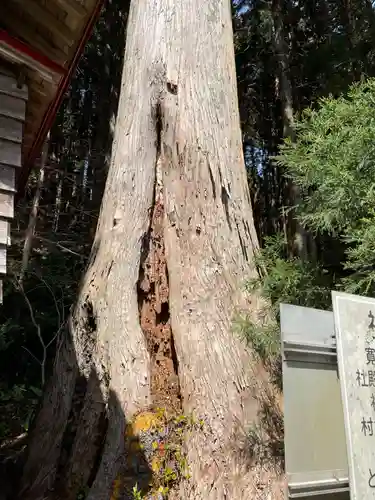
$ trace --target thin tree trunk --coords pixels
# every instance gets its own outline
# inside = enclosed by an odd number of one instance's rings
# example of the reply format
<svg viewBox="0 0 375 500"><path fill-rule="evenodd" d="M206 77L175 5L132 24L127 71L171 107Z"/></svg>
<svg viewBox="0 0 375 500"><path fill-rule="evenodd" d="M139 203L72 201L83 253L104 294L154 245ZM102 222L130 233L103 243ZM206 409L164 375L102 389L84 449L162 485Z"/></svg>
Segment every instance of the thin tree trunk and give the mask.
<svg viewBox="0 0 375 500"><path fill-rule="evenodd" d="M32 249L36 225L38 217L38 209L44 182L44 169L48 154L49 138L49 132L48 134L43 149L41 157L41 163L38 175L38 179L29 218L28 226L26 231L22 257L21 269L19 277L19 281L22 287L23 277L27 271L30 257Z"/></svg>
<svg viewBox="0 0 375 500"><path fill-rule="evenodd" d="M347 49L349 53L350 66L351 74L352 72L353 81L357 81L361 79L361 69L360 64L357 58L357 51L355 41L356 24L354 11L355 7L351 0L344 0L342 4L342 8L340 9L343 22L343 26L346 31Z"/></svg>
<svg viewBox="0 0 375 500"><path fill-rule="evenodd" d="M137 412L158 401L150 365L153 354L148 348L161 325L145 328L144 302L150 298L151 283L163 284L163 312L152 316L164 325L168 324L176 352L175 369L185 414L194 414L205 421L203 427L192 431L186 441L191 478L180 486L179 498L190 499L254 498L254 487L238 449L238 441L247 425L256 420L258 408L256 398L257 384L252 368L252 358L232 329L233 315L243 306L255 312L258 306L255 296L245 301L242 285L245 279L255 274L253 255L258 246L244 164L237 101L230 3L226 0L214 2L155 0L131 3L121 93L111 162L90 262L72 318L70 331L56 357L54 373L33 433L19 497L25 500L40 498L52 487L56 490L53 498L74 499L82 486L88 487L88 500L108 499L123 448L124 427ZM158 253L158 260L150 252Z"/></svg>
<svg viewBox="0 0 375 500"><path fill-rule="evenodd" d="M283 17L282 8L283 0L272 0L272 12L274 27L274 47L278 62L279 67L280 89L280 96L282 105L283 117L283 136L295 141L295 129L292 86L289 75L288 52L283 25ZM316 252L314 242L309 234L296 218L295 210L290 210L287 223L289 235L292 241L291 248L292 255L296 255L303 260L313 259ZM291 180L287 180L286 190L289 201L292 205L297 206L301 201L299 189Z"/></svg>

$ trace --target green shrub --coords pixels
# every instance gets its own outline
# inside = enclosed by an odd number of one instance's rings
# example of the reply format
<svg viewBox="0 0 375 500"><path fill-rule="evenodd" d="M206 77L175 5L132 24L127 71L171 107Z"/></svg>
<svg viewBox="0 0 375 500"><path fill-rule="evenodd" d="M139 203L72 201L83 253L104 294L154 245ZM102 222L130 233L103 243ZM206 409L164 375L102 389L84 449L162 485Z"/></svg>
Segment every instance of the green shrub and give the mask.
<svg viewBox="0 0 375 500"><path fill-rule="evenodd" d="M259 357L269 372L274 383L281 389L280 329L279 322L279 313L280 303L285 303L323 309L329 309L331 305L331 290L334 285L330 276L321 266L286 257L287 249L283 236L277 235L266 239L264 248L260 250L256 257L258 268L265 270L263 275L247 283L248 290L260 293L266 301L267 309L263 312L267 320L261 324L253 322L250 317L238 317L235 324L237 330Z"/></svg>
<svg viewBox="0 0 375 500"><path fill-rule="evenodd" d="M349 292L373 296L375 292L375 248L374 244L375 232L375 80L371 79L364 83L353 86L347 95L335 99L331 97L321 100L319 108L315 110L309 109L303 115L301 120L297 122L297 140L293 143L287 140L281 147L281 152L277 159L278 165L285 169L300 188L303 201L297 209L301 222L318 234L328 233L341 239L346 251L344 267L347 274L339 286Z"/></svg>
<svg viewBox="0 0 375 500"><path fill-rule="evenodd" d="M260 250L256 258L259 268L265 269L264 275L249 282L247 286L249 290L259 290L261 294L268 302L272 308L272 315L278 320L280 303L286 303L323 309L330 309L330 287L333 281L328 274L319 264L304 262L299 259L286 257L286 245L282 235L278 235L266 238L264 248Z"/></svg>

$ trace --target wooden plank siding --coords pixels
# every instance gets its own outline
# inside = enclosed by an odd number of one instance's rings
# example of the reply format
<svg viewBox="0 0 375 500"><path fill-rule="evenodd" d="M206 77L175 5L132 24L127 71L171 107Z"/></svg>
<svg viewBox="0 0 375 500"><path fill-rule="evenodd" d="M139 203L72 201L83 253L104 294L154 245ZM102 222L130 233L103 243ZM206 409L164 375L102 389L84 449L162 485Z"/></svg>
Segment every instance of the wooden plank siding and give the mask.
<svg viewBox="0 0 375 500"><path fill-rule="evenodd" d="M5 275L7 271L6 260L7 253L7 249L6 246L2 246L1 248L0 246L0 273L1 275ZM1 281L2 283L2 280Z"/></svg>
<svg viewBox="0 0 375 500"><path fill-rule="evenodd" d="M0 159L1 163L15 167L21 167L21 149L18 144L12 141L7 140L0 137Z"/></svg>
<svg viewBox="0 0 375 500"><path fill-rule="evenodd" d="M2 30L9 37L27 46L33 54L34 59L21 62L15 58L14 52L21 51L18 44L15 50L15 46L5 37L3 53L0 46L0 58L12 65L22 65L22 75L27 83L28 99L23 133L22 158L24 169L17 173L17 178L22 190L31 167L40 150L42 143L55 115L71 75L71 71L76 65L78 60L77 56L82 53L82 49L105 0L5 0L6 8L2 9L0 35ZM6 92L0 81L0 105L3 115L17 119L24 116L24 86L20 90L14 82L9 90L9 83ZM20 98L20 100L9 102L9 95ZM6 51L7 46L14 49ZM50 68L46 76L46 67Z"/></svg>
<svg viewBox="0 0 375 500"><path fill-rule="evenodd" d="M23 127L23 123L20 121L9 117L5 117L0 115L0 137L5 140L14 142L18 144L22 144Z"/></svg>
<svg viewBox="0 0 375 500"><path fill-rule="evenodd" d="M28 95L28 90L26 85L19 86L16 81L14 77L10 76L9 73L5 73L4 71L0 69L0 93L4 94L19 98L27 101Z"/></svg>
<svg viewBox="0 0 375 500"><path fill-rule="evenodd" d="M11 192L15 193L16 192L15 185L15 168L8 165L6 165L0 164L0 190L3 191Z"/></svg>
<svg viewBox="0 0 375 500"><path fill-rule="evenodd" d="M15 170L21 166L21 151L28 90L25 85L18 87L16 78L4 73L0 67L0 275L5 275L7 271L6 259L7 251L7 246L10 245L10 225L14 215L14 195L16 191L15 186ZM2 301L2 282L0 279L0 304Z"/></svg>
<svg viewBox="0 0 375 500"><path fill-rule="evenodd" d="M8 220L4 219L0 219L0 245L10 246L10 225Z"/></svg>
<svg viewBox="0 0 375 500"><path fill-rule="evenodd" d="M58 109L77 63L105 0L5 0L5 6L1 9L0 28L0 303L2 303L2 286L1 275L6 274L6 248L10 243L10 223L14 213L15 182L19 192L23 193L30 170L35 164L39 151Z"/></svg>
<svg viewBox="0 0 375 500"><path fill-rule="evenodd" d="M4 94L0 93L0 115L10 118L16 119L22 121L24 120L26 108L26 102L22 99L17 99L11 96Z"/></svg>

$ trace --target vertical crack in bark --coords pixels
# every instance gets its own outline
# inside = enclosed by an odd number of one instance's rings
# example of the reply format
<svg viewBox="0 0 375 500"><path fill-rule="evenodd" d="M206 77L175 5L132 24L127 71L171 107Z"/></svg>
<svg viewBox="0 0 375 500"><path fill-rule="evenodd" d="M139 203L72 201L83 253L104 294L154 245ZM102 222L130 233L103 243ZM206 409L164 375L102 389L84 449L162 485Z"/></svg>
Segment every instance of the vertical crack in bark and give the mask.
<svg viewBox="0 0 375 500"><path fill-rule="evenodd" d="M154 405L178 412L181 410L181 403L177 360L171 327L169 309L169 283L164 241L164 209L161 165L162 161L162 136L163 124L161 104L160 98L154 108L154 118L156 137L155 181L153 207L151 209L149 230L143 239L138 285L138 297L140 324L144 333L151 360L151 389L152 401Z"/></svg>
<svg viewBox="0 0 375 500"><path fill-rule="evenodd" d="M210 164L208 163L209 176L210 178L212 189L213 195L213 199L216 200L216 185L213 174Z"/></svg>
<svg viewBox="0 0 375 500"><path fill-rule="evenodd" d="M219 181L220 181L221 189L221 201L223 205L225 212L226 218L230 231L232 231L232 227L230 215L229 210L230 190L230 186L228 183L228 189L227 187L222 174L221 170L220 165L218 165Z"/></svg>
<svg viewBox="0 0 375 500"><path fill-rule="evenodd" d="M179 380L179 367L177 354L176 352L174 338L173 333L171 336L171 353L174 370L175 373L177 377L177 380ZM181 394L179 394L179 397L181 401L182 399Z"/></svg>
<svg viewBox="0 0 375 500"><path fill-rule="evenodd" d="M161 101L159 97L155 105L154 112L154 119L156 135L156 160L155 164L157 170L157 166L161 155L161 150L162 128L163 127L162 116ZM156 193L154 191L154 197Z"/></svg>
<svg viewBox="0 0 375 500"><path fill-rule="evenodd" d="M151 393L153 402L156 406L163 407L176 411L180 409L180 391L178 377L176 370L176 359L170 322L169 305L169 290L168 275L165 256L163 236L163 228L164 208L162 202L156 197L152 216L149 237L144 241L148 241L148 250L143 253L146 257L141 264L138 286L138 294L140 321L141 327L144 333L151 360Z"/></svg>
<svg viewBox="0 0 375 500"><path fill-rule="evenodd" d="M244 258L247 263L249 260L249 258L247 250L246 245L242 236L241 231L240 225L237 220L235 220L240 244L241 250ZM245 228L245 235L246 233L246 226Z"/></svg>
<svg viewBox="0 0 375 500"><path fill-rule="evenodd" d="M224 207L227 221L229 229L232 231L232 227L230 218L229 209L229 197L228 192L225 186L222 183L221 190L221 200Z"/></svg>

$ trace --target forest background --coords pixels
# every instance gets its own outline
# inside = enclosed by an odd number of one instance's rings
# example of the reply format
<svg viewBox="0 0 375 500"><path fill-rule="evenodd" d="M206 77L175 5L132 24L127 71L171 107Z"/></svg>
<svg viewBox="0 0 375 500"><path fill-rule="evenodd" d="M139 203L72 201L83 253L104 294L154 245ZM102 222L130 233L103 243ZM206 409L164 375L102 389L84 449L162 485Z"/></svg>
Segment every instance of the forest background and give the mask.
<svg viewBox="0 0 375 500"><path fill-rule="evenodd" d="M248 284L249 288L257 288L269 302L272 321L260 329L247 318L239 318L236 325L279 382L279 342L278 309L280 301L330 310L330 290L337 289L375 297L375 168L375 81L371 79L375 74L375 11L371 0L272 0L237 0L232 6L238 92L244 153L256 227L261 247L258 257L259 278ZM128 6L127 0L109 0L106 5L80 62L50 134L45 165L32 173L25 197L17 203L10 253L10 273L5 285L4 304L0 309L0 442L2 446L27 433L37 408L46 378L50 372L58 339L65 325L90 253L97 222L109 164L120 86ZM267 452L282 462L282 422L275 418L267 432ZM249 429L249 437L260 446L258 433Z"/></svg>

